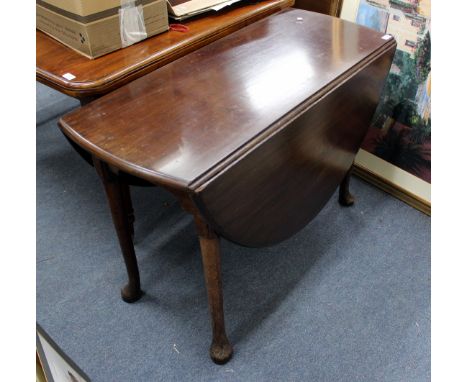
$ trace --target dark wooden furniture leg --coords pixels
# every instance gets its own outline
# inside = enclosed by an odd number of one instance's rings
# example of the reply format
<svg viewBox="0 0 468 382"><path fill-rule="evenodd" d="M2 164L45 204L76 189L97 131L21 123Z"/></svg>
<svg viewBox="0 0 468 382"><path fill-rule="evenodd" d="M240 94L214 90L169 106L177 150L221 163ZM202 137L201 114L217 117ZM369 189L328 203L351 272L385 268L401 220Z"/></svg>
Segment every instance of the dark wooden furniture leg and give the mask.
<svg viewBox="0 0 468 382"><path fill-rule="evenodd" d="M128 204L130 197L128 189L128 185L122 183L118 175L114 174L105 163L93 158L93 162L97 172L103 183L107 197L117 235L126 266L128 277L128 283L122 288L121 293L122 299L129 304L140 299L143 293L140 287L140 280L138 266L132 238L132 226L128 217Z"/></svg>
<svg viewBox="0 0 468 382"><path fill-rule="evenodd" d="M87 97L81 97L79 98L80 104L82 107L95 100L100 97L98 96L89 96Z"/></svg>
<svg viewBox="0 0 468 382"><path fill-rule="evenodd" d="M228 340L225 330L222 287L221 276L221 267L220 256L219 239L216 233L203 221L199 218L195 217L196 224L200 243L204 272L205 280L212 319L212 330L213 334L212 343L210 349L210 355L213 361L218 364L224 364L232 357L233 349Z"/></svg>
<svg viewBox="0 0 468 382"><path fill-rule="evenodd" d="M136 178L127 177L125 178L120 175L120 181L122 196L124 201L123 205L126 211L126 214L128 218L128 222L133 239L134 236L134 223L135 219L133 207L131 197L129 185L129 181ZM82 158L92 166L94 166L93 157L74 142L65 136L74 149L79 153Z"/></svg>
<svg viewBox="0 0 468 382"><path fill-rule="evenodd" d="M128 222L129 230L132 236L132 239L134 239L134 225L135 219L133 207L131 197L129 185L125 182L120 182L122 196L123 200L123 207L124 207Z"/></svg>
<svg viewBox="0 0 468 382"><path fill-rule="evenodd" d="M352 167L351 167L346 174L340 185L339 190L339 203L343 206L347 206L345 207L352 206L354 203L354 199L353 195L349 192L349 184L351 175Z"/></svg>

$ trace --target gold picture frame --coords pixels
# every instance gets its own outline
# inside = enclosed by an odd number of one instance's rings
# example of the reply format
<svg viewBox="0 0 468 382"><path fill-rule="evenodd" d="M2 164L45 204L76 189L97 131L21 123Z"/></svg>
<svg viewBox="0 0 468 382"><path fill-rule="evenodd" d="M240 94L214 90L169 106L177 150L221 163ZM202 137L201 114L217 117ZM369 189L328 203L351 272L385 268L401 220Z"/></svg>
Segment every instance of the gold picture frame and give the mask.
<svg viewBox="0 0 468 382"><path fill-rule="evenodd" d="M360 149L354 163L353 173L370 183L398 198L406 203L428 215L431 215L431 184L388 162L365 150ZM353 22L355 22L361 0L343 0L341 9L340 18Z"/></svg>
<svg viewBox="0 0 468 382"><path fill-rule="evenodd" d="M44 330L39 324L36 324L36 382L60 382L64 381L73 382L90 382L89 377L77 366L75 362L68 357Z"/></svg>

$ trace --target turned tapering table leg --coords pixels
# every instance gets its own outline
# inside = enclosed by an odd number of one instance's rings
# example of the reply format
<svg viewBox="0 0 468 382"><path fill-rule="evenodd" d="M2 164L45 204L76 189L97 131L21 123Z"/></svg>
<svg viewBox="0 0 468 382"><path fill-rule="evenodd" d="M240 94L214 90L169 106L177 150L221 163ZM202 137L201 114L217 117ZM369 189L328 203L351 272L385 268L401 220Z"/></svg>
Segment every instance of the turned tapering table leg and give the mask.
<svg viewBox="0 0 468 382"><path fill-rule="evenodd" d="M210 355L213 361L218 364L224 364L231 358L233 351L226 334L225 330L222 287L219 239L216 233L211 230L210 227L199 218L195 217L199 238L203 264L205 280L208 295L208 299L212 320L212 330L213 334L212 343L210 349Z"/></svg>
<svg viewBox="0 0 468 382"><path fill-rule="evenodd" d="M339 203L343 206L350 206L354 204L354 199L353 195L349 192L349 184L352 170L352 166L346 174L340 185L339 190Z"/></svg>
<svg viewBox="0 0 468 382"><path fill-rule="evenodd" d="M143 294L140 288L140 280L138 266L132 238L132 233L133 229L129 219L128 203L130 202L130 195L128 191L128 185L122 183L118 175L112 173L107 165L93 157L93 162L97 172L103 183L105 190L112 217L127 270L128 278L128 283L122 288L121 293L122 299L126 302L131 303L140 299Z"/></svg>
<svg viewBox="0 0 468 382"><path fill-rule="evenodd" d="M128 184L123 182L120 182L122 196L123 198L123 204L127 218L130 232L132 236L133 239L134 237L134 223L135 219L133 207L131 199L130 189Z"/></svg>

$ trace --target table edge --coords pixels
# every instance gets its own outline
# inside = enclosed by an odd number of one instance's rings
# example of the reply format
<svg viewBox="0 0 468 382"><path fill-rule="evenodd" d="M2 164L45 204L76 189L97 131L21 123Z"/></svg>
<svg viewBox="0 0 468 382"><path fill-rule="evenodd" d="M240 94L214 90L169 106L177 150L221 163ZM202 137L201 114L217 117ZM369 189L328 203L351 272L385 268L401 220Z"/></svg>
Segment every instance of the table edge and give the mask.
<svg viewBox="0 0 468 382"><path fill-rule="evenodd" d="M318 102L360 72L361 69L366 67L386 54L390 51L396 49L397 44L395 38L388 40L370 55L365 57L332 81L299 104L279 119L251 138L227 157L199 176L188 183L188 187L192 190L197 193L201 191L214 179L232 166L252 151L274 135L280 132L289 124L306 112Z"/></svg>
<svg viewBox="0 0 468 382"><path fill-rule="evenodd" d="M117 157L104 150L85 139L66 123L66 115L60 119L58 124L63 133L91 154L121 170L155 184L168 187L172 189L193 193L199 193L214 179L262 144L268 139L282 130L291 122L299 117L323 98L357 74L363 68L382 57L390 51L396 49L396 41L392 38L384 43L371 54L365 57L301 103L297 105L286 114L244 143L226 157L193 179L189 180L173 177L167 174L147 169Z"/></svg>

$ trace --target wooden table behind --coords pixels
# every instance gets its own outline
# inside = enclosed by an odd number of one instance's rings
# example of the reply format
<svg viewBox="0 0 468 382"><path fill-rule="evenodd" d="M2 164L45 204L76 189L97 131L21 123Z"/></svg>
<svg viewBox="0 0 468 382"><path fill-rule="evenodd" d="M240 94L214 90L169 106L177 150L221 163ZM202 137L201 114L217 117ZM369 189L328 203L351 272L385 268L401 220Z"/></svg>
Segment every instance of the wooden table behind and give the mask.
<svg viewBox="0 0 468 382"><path fill-rule="evenodd" d="M100 96L113 90L184 55L256 21L287 7L293 5L294 0L267 0L235 7L216 13L209 13L183 23L189 27L189 31L185 33L173 31L166 32L129 47L111 53L93 60L86 58L41 32L36 31L36 76L37 80L68 95L82 100ZM71 73L76 78L68 80L62 76L67 73Z"/></svg>

